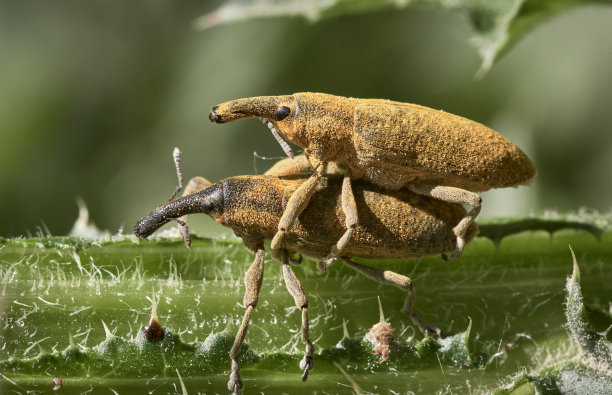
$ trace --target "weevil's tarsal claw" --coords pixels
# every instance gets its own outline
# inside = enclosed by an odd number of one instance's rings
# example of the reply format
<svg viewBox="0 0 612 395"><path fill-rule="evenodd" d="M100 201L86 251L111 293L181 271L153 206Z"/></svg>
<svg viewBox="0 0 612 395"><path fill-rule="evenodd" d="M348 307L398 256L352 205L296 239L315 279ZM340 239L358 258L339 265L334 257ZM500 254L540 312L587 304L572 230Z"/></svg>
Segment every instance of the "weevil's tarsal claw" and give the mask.
<svg viewBox="0 0 612 395"><path fill-rule="evenodd" d="M228 389L234 393L234 394L238 394L243 387L243 383L240 376L238 363L234 360L232 360L232 373L230 374L230 378L227 385Z"/></svg>
<svg viewBox="0 0 612 395"><path fill-rule="evenodd" d="M314 369L314 347L310 341L307 341L306 346L306 352L304 358L300 362L300 367L304 372L302 376L302 380L303 382L307 381L308 375L310 371Z"/></svg>
<svg viewBox="0 0 612 395"><path fill-rule="evenodd" d="M416 314L411 314L410 317L414 324L416 324L419 328L426 336L431 338L436 336L443 337L443 332L441 328L437 326L428 324Z"/></svg>

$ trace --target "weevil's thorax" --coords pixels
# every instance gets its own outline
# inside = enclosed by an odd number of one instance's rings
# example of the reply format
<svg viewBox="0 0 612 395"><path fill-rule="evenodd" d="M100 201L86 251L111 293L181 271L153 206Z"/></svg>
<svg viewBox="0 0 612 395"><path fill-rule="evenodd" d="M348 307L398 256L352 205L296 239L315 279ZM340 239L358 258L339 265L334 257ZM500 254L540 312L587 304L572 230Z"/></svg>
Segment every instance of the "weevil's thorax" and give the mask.
<svg viewBox="0 0 612 395"><path fill-rule="evenodd" d="M353 149L352 141L354 121L354 99L318 93L296 93L296 112L293 127L292 136L286 136L290 141L304 148L307 154L324 161L334 161L343 151Z"/></svg>
<svg viewBox="0 0 612 395"><path fill-rule="evenodd" d="M272 238L277 230L278 223L283 212L282 205L283 188L278 178L267 176L241 176L223 179L224 213L217 221L225 226L230 227L238 237L248 240L260 240Z"/></svg>

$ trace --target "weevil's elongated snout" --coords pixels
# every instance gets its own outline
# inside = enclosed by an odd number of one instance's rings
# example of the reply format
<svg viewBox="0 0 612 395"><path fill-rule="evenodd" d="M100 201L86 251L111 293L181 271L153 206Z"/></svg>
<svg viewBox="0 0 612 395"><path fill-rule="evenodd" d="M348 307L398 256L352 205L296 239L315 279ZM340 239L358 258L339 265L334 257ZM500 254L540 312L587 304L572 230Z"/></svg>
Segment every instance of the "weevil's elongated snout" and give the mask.
<svg viewBox="0 0 612 395"><path fill-rule="evenodd" d="M171 201L156 208L137 222L134 227L134 234L140 238L146 238L162 226L172 220L189 214L202 213L208 214L214 216L222 214L223 210L223 189L221 183L217 183L199 192Z"/></svg>
<svg viewBox="0 0 612 395"><path fill-rule="evenodd" d="M277 113L279 109L292 103L292 96L258 96L260 97L243 98L222 103L212 108L208 118L213 122L218 123L226 123L241 119L253 117L258 118L263 118L270 121L275 121L278 117Z"/></svg>
<svg viewBox="0 0 612 395"><path fill-rule="evenodd" d="M297 104L293 95L288 96L263 96L248 98L244 98L226 102L212 108L208 118L213 122L218 123L225 123L240 119L253 117L262 120L268 127L285 152L289 157L293 157L294 155L290 147L279 134L283 134L289 141L293 141L293 124L297 111Z"/></svg>

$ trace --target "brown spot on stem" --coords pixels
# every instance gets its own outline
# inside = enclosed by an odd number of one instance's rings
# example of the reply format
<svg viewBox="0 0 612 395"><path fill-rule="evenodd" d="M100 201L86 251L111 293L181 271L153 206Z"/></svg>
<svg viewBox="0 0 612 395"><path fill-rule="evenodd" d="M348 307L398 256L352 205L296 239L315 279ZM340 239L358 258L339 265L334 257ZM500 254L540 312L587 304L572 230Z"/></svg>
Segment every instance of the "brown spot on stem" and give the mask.
<svg viewBox="0 0 612 395"><path fill-rule="evenodd" d="M164 334L163 328L158 321L157 317L152 317L148 325L143 327L142 330L145 336L149 342L155 342L163 340Z"/></svg>

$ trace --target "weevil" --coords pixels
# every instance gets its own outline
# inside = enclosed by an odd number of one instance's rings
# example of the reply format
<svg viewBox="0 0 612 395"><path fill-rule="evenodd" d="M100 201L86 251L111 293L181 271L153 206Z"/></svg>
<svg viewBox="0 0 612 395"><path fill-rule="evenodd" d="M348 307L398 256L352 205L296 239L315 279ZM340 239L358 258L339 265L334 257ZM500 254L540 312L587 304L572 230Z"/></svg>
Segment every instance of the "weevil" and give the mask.
<svg viewBox="0 0 612 395"><path fill-rule="evenodd" d="M408 293L402 309L423 331L432 330L412 312L415 291L410 278L400 274L354 262L353 257L377 259L405 259L439 254L455 248L454 224L466 215L463 206L412 193L406 189L387 191L364 181L356 181L353 186L356 212L361 218L340 256L345 264L368 277L382 283L396 286ZM245 275L245 295L243 301L246 310L230 354L232 363L228 388L236 393L243 387L238 360L238 352L245 338L252 312L256 306L262 282L265 253L264 240L273 238L292 195L311 178L308 173L280 177L270 175L233 177L224 179L197 192L169 202L156 208L136 223L134 230L137 237L146 238L165 223L189 214L206 213L221 224L231 228L249 251L255 254L255 259ZM314 348L309 336L308 313L308 301L299 281L290 266L290 257L298 253L318 259L326 257L334 242L344 234L346 227L342 192L347 178L327 176L320 179L327 192L314 194L309 204L297 218L292 228L287 231L280 247L283 276L288 290L302 314L301 335L306 348L305 356L300 363L304 382L314 366ZM477 226L472 222L465 235L466 241L471 240L477 232ZM279 174L297 171L289 166L281 165L271 172Z"/></svg>
<svg viewBox="0 0 612 395"><path fill-rule="evenodd" d="M379 99L361 99L307 92L281 96L265 96L237 99L214 106L208 117L214 123L224 123L245 118L254 117L264 121L289 155L293 155L287 143L281 140L279 133L291 142L303 148L314 169L311 179L304 183L289 202L271 244L272 253L276 254L282 244L282 240L315 191L320 188L327 163L334 162L344 170L346 179L364 179L388 190L407 188L413 192L445 201L464 204L472 208L454 227L456 246L449 259L454 259L462 255L466 233L480 211L481 199L477 193L491 189L526 184L535 176L535 169L526 155L516 146L497 132L481 124L459 116L418 105ZM328 265L342 253L357 226L360 219L349 214L355 211L350 181L342 191L346 204L347 230L332 248L326 259Z"/></svg>

